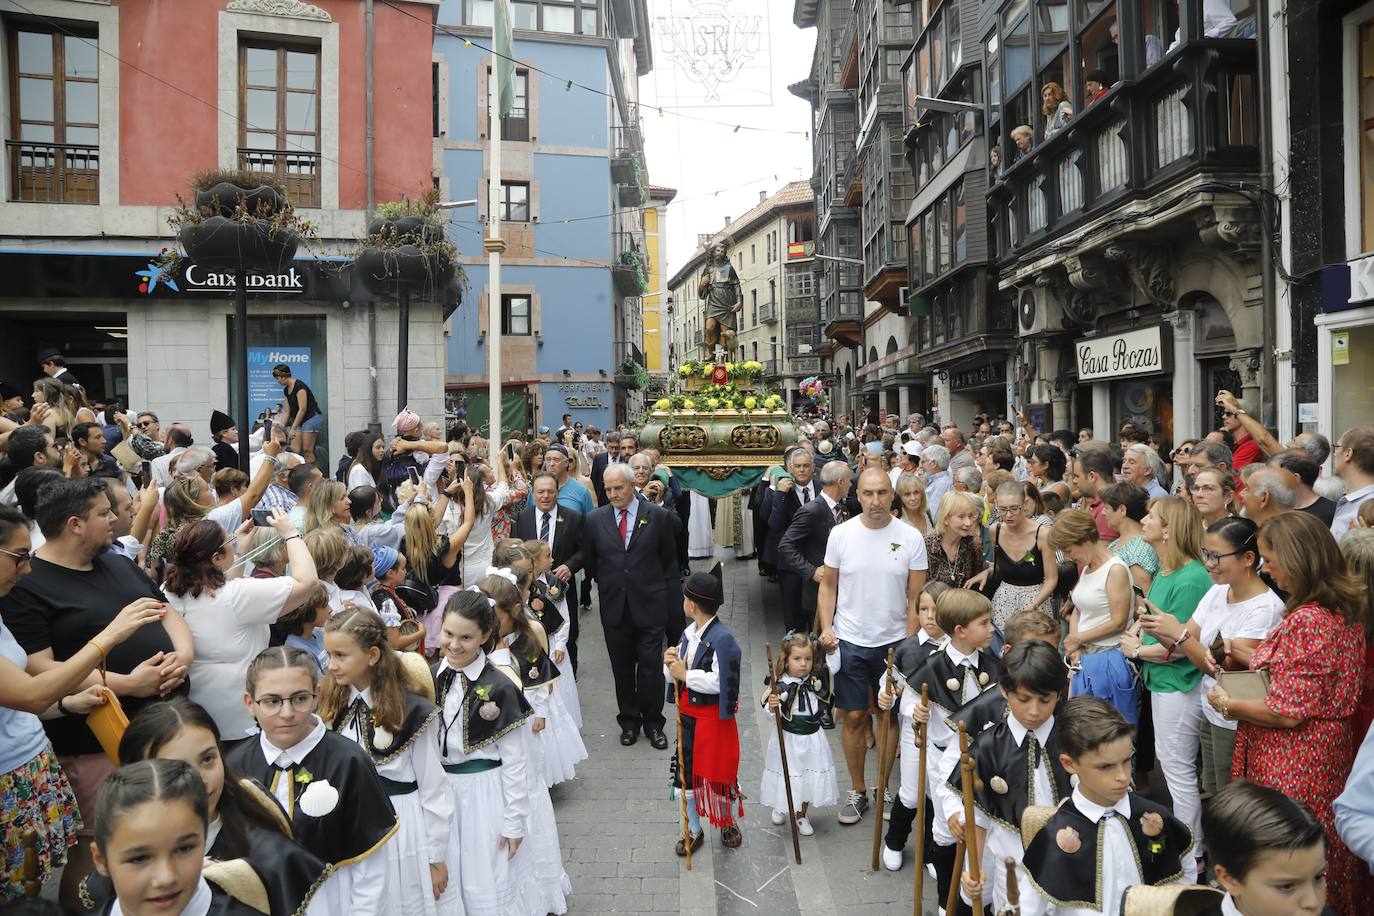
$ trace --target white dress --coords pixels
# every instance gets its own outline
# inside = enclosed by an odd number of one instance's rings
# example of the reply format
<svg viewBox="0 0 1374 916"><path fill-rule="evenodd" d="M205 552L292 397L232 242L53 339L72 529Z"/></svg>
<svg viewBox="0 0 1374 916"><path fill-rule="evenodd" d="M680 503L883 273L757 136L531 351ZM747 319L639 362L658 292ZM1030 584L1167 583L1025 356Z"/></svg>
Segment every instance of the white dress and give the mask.
<svg viewBox="0 0 1374 916"><path fill-rule="evenodd" d="M433 738L435 718L418 734L404 751L386 763L376 764L378 775L395 783L416 783L417 790L390 797L398 819L398 831L380 853L386 860L389 890L394 903L393 912L416 916L463 916L462 901L447 895L436 902L432 890L430 862L450 862L456 851L449 848L450 822L454 815L454 803L439 757L438 747ZM350 717L339 731L341 735L363 745L354 720ZM371 707L370 691L352 689L349 704L361 697Z"/></svg>
<svg viewBox="0 0 1374 916"><path fill-rule="evenodd" d="M825 732L819 729L820 707L810 691L803 691L792 710L792 723L807 728L815 724L817 731L804 735L784 730L793 805L799 810L803 803L809 802L812 807L836 805L838 798L837 777L833 757ZM788 809L786 790L782 770L776 727L772 725L773 715L765 703L764 712L770 722L770 738L764 764L759 801L784 815ZM783 675L781 685L796 684L800 679Z"/></svg>
<svg viewBox="0 0 1374 916"><path fill-rule="evenodd" d="M572 665L567 646L570 635L570 613L577 613L576 608L570 611L565 594L553 603L564 619L564 623L550 638L550 655L561 650L564 654L562 663L555 662L560 672L560 676L555 683L555 694L568 714L568 719L579 733L583 722L579 695Z"/></svg>
<svg viewBox="0 0 1374 916"><path fill-rule="evenodd" d="M543 896L541 903L543 913L563 914L567 912L566 896L571 893L571 880L562 866L561 849L553 808L543 773L542 744L532 730L522 729L528 764L526 770L530 809L528 836L525 842L529 845L536 884ZM493 663L511 668L518 673L508 648L501 645L489 656ZM533 691L526 691L527 700Z"/></svg>
<svg viewBox="0 0 1374 916"><path fill-rule="evenodd" d="M463 752L461 715L466 686L462 676L455 678L444 701L435 744L446 769L477 759L498 760L501 765L478 773L446 774L456 804L448 827L450 835L459 839L449 847L449 888L440 901L441 906L456 895L469 916L545 916L545 897L536 882L533 870L534 849L529 840L529 785L525 736L529 726L522 726L469 754ZM476 660L461 672L474 681L489 661L481 652ZM503 835L524 841L514 857L509 857L499 844ZM445 660L436 672L436 677L450 667Z"/></svg>

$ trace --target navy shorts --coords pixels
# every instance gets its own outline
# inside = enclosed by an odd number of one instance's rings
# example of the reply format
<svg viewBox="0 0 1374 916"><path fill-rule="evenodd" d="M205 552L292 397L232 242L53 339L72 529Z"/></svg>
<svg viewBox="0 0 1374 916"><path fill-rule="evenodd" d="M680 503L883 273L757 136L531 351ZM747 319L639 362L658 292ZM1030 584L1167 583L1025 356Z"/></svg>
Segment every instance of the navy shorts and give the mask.
<svg viewBox="0 0 1374 916"><path fill-rule="evenodd" d="M869 710L871 700L875 702L880 688L881 680L886 673L886 660L889 649L897 647L900 641L888 645L876 647L866 647L840 640L839 649L841 656L840 667L833 680L834 704L837 709L848 710Z"/></svg>

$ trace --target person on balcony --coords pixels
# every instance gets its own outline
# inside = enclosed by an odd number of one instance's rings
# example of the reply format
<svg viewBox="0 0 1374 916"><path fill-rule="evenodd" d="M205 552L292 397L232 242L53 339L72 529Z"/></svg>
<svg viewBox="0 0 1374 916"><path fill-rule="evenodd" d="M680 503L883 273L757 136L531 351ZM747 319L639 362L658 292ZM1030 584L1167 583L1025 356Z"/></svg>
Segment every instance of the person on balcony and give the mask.
<svg viewBox="0 0 1374 916"><path fill-rule="evenodd" d="M1085 108L1093 104L1101 97L1106 94L1110 84L1106 73L1100 69L1094 69L1087 74L1084 85L1084 100Z"/></svg>
<svg viewBox="0 0 1374 916"><path fill-rule="evenodd" d="M1042 113L1045 118L1044 139L1047 140L1066 126L1073 115L1073 105L1068 100L1062 87L1057 82L1049 81L1042 88Z"/></svg>
<svg viewBox="0 0 1374 916"><path fill-rule="evenodd" d="M1013 164L1024 158L1030 151L1033 139L1033 132L1031 127L1027 125L1019 125L1011 130L1010 136L1014 144L1014 149L1012 159Z"/></svg>

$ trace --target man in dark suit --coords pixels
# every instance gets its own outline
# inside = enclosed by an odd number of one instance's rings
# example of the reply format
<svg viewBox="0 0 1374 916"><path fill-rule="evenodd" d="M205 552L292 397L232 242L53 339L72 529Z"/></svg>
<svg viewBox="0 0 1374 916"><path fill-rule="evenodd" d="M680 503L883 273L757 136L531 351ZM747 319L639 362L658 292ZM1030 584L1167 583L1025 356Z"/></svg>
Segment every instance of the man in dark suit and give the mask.
<svg viewBox="0 0 1374 916"><path fill-rule="evenodd" d="M583 533L583 563L597 582L602 623L614 677L622 746L634 745L641 727L655 749L667 748L663 710L666 689L662 666L666 622L670 614L682 619L680 607L671 606L675 595L680 605L680 580L673 520L668 512L635 495L632 473L626 464L609 465L604 476L608 504L595 509L586 520Z"/></svg>
<svg viewBox="0 0 1374 916"><path fill-rule="evenodd" d="M795 605L783 604L784 622L788 629L803 633L811 632L816 610L821 568L824 564L826 547L831 529L850 515L842 502L849 490L852 472L846 463L836 461L822 465L820 475L821 495L797 511L778 545L778 558L782 574L798 582L800 601Z"/></svg>
<svg viewBox="0 0 1374 916"><path fill-rule="evenodd" d="M565 583L572 583L576 574L583 568L582 549L583 516L577 511L558 504L559 482L553 474L545 472L536 475L531 483L533 503L517 516L513 536L522 540L543 540L551 545L553 574ZM568 653L575 675L577 668L577 642L579 634L578 608L574 593L570 591L568 605L569 626Z"/></svg>
<svg viewBox="0 0 1374 916"><path fill-rule="evenodd" d="M784 609L801 606L801 580L795 573L788 570L778 556L778 545L797 511L818 497L819 489L814 480L814 461L808 448L798 446L788 451L785 457L786 468L791 476L780 478L768 495L768 536L764 546L763 559L776 569L782 593L782 604Z"/></svg>
<svg viewBox="0 0 1374 916"><path fill-rule="evenodd" d="M635 439L631 436L609 436L606 443L606 451L597 455L593 460L590 471L590 475L598 506L607 504L603 479L606 468L613 464L624 462L638 448L634 445ZM632 443L630 451L622 454L622 443L626 439Z"/></svg>

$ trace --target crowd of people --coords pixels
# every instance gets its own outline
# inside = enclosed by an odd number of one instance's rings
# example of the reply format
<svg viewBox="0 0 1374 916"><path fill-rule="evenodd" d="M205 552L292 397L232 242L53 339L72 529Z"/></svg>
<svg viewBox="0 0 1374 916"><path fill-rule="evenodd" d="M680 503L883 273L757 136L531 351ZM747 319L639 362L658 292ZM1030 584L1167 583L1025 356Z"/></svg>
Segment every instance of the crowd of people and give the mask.
<svg viewBox="0 0 1374 916"><path fill-rule="evenodd" d="M577 680L579 623L595 588L614 684L620 743L668 750L666 704L676 704L684 735L667 768L684 801L684 857L704 843L703 816L738 847L740 647L717 613L726 602L719 572L689 574L690 532L705 527L776 583L785 632L760 713L781 724L766 753L759 795L775 822L811 835L817 809L834 806L842 826L887 814L881 862L899 872L913 835L945 898L1004 905L1010 856L1029 912L1118 911L1130 887L1214 881L1245 916L1316 909L1265 907L1260 875L1279 867L1289 898L1316 893L1340 916L1361 912L1374 852L1374 683L1366 658L1374 621L1374 426L1280 443L1224 391L1221 429L1176 447L1130 422L1108 442L1085 430L1036 431L1023 416L945 425L804 421L802 440L748 492L710 501L688 492L659 455L628 430L582 431L573 421L497 441L402 410L389 429L351 432L333 474L311 461L312 396L285 373L298 409L241 437L228 416L212 416L213 448L197 444L186 422L86 402L81 389L45 374L28 397L7 390L0 430L0 815L5 827L0 899L24 897L26 851L44 882L60 870L61 902L134 913L141 895L167 912L200 912L237 892L226 864L251 877L270 913L565 913L568 895L551 792L587 758ZM977 830L967 830L959 732L971 736ZM154 882L131 864L130 851L194 863ZM963 843L986 857L981 885L959 863ZM840 724L845 791L824 731ZM873 772L891 768L890 791L874 790Z"/></svg>
<svg viewBox="0 0 1374 916"><path fill-rule="evenodd" d="M1374 616L1374 426L1348 429L1334 441L1310 431L1283 445L1224 390L1218 430L1175 446L1130 421L1109 441L1085 430L1036 431L1025 418L974 417L972 428L927 425L922 415L852 426L844 419L816 421L752 496L759 574L777 583L789 645L798 640L824 677L814 715L820 729L840 724L848 791L836 794L792 778L808 827L818 805L837 803L840 824L857 824L878 804L889 820L881 861L892 871L902 869L920 789L932 800L920 855L937 876L942 901L980 889L961 882L954 857L966 838L956 724L974 738L970 754L982 782L975 799L987 903L1005 906L1006 856L1020 862L1021 912L1118 912L1127 886L1201 880L1231 892L1230 913L1312 913L1316 885L1333 914L1364 913L1374 855L1374 751L1374 666L1368 665ZM1302 826L1310 855L1275 902L1239 877L1230 854L1244 803L1255 807L1248 817ZM1088 825L1114 810L1164 830L1099 834L1110 855L1084 871L1065 858L1088 848ZM899 713L899 790L878 796L869 750L885 765L878 727L889 708ZM1022 834L1026 810L1058 805L1049 834ZM1089 786L1088 766L1111 762L1116 784ZM929 766L918 774L915 724L925 723ZM786 821L766 778L763 792L780 824ZM1163 835L1168 869L1152 866Z"/></svg>
<svg viewBox="0 0 1374 916"><path fill-rule="evenodd" d="M187 422L87 402L81 388L46 376L26 395L7 387L0 436L0 719L0 816L4 829L0 902L20 900L31 883L55 880L62 905L143 913L150 893L159 912L203 912L206 901L232 898L221 863L246 869L272 913L538 914L566 912L571 884L563 867L550 788L573 778L586 755L576 680L578 622L598 582L626 745L640 734L664 748L662 644L682 631L683 526L660 456L615 430L608 443L565 416L563 428L493 443L460 425L446 427L403 409L387 433L360 430L345 437L347 453L332 475L314 463L319 406L282 365L276 371L292 408L243 437L223 412L211 417L212 448L197 443ZM148 857L182 858L194 846L196 864L150 890L118 852L146 845ZM25 855L37 861L36 876L25 876Z"/></svg>

